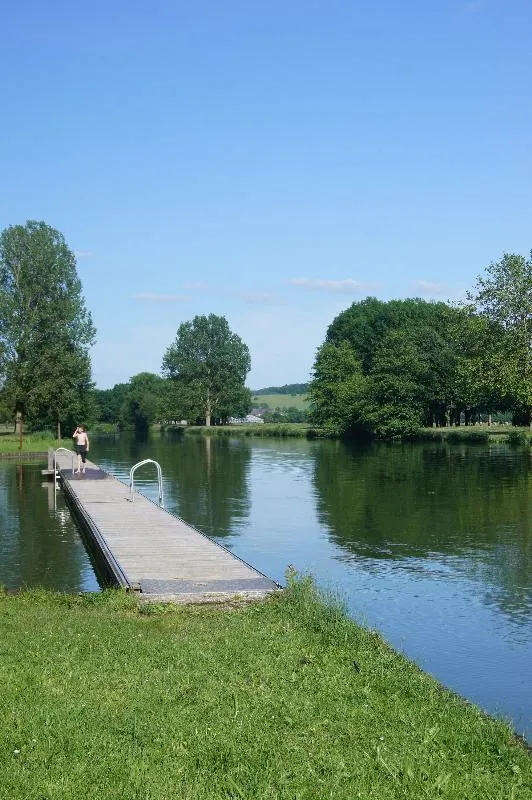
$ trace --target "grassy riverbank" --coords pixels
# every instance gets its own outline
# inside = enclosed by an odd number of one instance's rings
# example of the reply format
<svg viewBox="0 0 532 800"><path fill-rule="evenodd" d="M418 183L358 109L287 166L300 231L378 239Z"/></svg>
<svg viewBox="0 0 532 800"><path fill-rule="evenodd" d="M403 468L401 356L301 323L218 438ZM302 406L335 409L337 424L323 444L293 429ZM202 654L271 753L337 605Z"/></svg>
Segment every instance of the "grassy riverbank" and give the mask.
<svg viewBox="0 0 532 800"><path fill-rule="evenodd" d="M422 428L416 436L409 437L407 441L416 441L420 442L433 441L454 444L460 443L483 444L490 442L503 442L518 446L529 446L532 442L532 435L528 427L496 426L483 426L479 425L443 428ZM181 429L187 435L258 437L332 438L322 430L304 423L277 424L265 423L263 424L248 424L213 426L209 427L201 426L189 426Z"/></svg>
<svg viewBox="0 0 532 800"><path fill-rule="evenodd" d="M184 432L189 435L230 436L253 437L270 437L315 438L320 435L317 429L311 427L306 423L287 423L283 424L269 423L257 424L244 424L212 426L208 427L204 426L189 426L184 428Z"/></svg>
<svg viewBox="0 0 532 800"><path fill-rule="evenodd" d="M22 448L20 448L20 437L11 432L7 433L3 432L0 435L0 456L8 454L16 455L30 453L46 453L49 447L55 448L62 446L72 449L72 439L65 439L58 441L47 434L39 433L40 432L23 435L22 442Z"/></svg>
<svg viewBox="0 0 532 800"><path fill-rule="evenodd" d="M446 442L450 444L463 443L486 443L490 441L505 442L518 446L528 446L532 444L532 435L528 427L492 426L479 426L465 427L455 428L425 428L409 441L431 441ZM165 426L167 430L180 430L187 435L197 435L243 437L304 438L332 438L321 430L306 423L292 423L280 424L266 423L213 426L196 426L180 427ZM69 437L58 441L47 434L38 432L24 435L21 450L19 437L12 433L0 432L0 458L6 455L15 456L20 454L45 453L49 447L56 448L60 446L72 449L72 441ZM95 426L91 433L117 433L114 426ZM161 425L153 425L151 431L159 433Z"/></svg>
<svg viewBox="0 0 532 800"><path fill-rule="evenodd" d="M475 426L466 426L442 428L424 428L415 439L422 441L439 441L451 443L486 443L490 441L504 442L515 445L529 445L532 440L532 433L528 427L523 427L499 425L479 425Z"/></svg>
<svg viewBox="0 0 532 800"><path fill-rule="evenodd" d="M328 798L372 800L430 798L521 800L531 797L532 759L507 728L443 689L434 680L388 648L378 636L351 623L336 605L321 602L306 578L269 603L234 610L145 608L142 613L128 595L113 592L83 597L32 593L0 598L0 757L1 765L0 798L131 800L196 800Z"/></svg>

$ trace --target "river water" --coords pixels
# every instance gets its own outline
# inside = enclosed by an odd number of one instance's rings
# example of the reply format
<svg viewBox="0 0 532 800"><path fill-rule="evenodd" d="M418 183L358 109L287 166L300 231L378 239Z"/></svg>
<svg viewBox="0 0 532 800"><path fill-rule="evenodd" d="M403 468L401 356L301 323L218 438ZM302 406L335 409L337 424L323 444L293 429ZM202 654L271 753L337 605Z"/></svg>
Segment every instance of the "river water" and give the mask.
<svg viewBox="0 0 532 800"><path fill-rule="evenodd" d="M46 464L36 462L17 464L10 461L0 461L0 584L10 590L40 586L50 589L72 592L99 590L99 582L93 566L61 492L57 492L54 506L54 482L42 480L41 471Z"/></svg>
<svg viewBox="0 0 532 800"><path fill-rule="evenodd" d="M532 459L530 450L494 445L408 444L353 446L338 442L298 440L159 436L143 441L126 436L91 437L91 459L125 481L133 463L151 457L162 463L166 508L220 542L267 575L282 583L288 565L313 574L319 583L340 593L355 619L380 631L390 643L448 686L492 713L506 717L517 731L532 741L532 692L530 686L532 655ZM0 464L1 521L0 542L0 582L12 587L39 583L69 591L97 589L97 579L76 530L60 497L55 512L49 488L41 487L40 473L34 465ZM137 471L139 489L156 500L158 490L149 466Z"/></svg>

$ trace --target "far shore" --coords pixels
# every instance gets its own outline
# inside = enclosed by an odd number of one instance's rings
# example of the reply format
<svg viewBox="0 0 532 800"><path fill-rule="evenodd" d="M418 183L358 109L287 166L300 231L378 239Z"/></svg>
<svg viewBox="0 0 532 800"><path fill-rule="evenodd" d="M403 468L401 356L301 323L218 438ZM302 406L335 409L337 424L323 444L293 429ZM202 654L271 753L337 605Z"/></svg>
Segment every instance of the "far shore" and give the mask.
<svg viewBox="0 0 532 800"><path fill-rule="evenodd" d="M478 425L441 428L423 428L414 436L407 439L379 440L373 441L412 442L441 442L451 444L483 444L491 442L506 443L516 446L532 446L532 432L528 427L505 425L488 425L484 423ZM152 425L151 430L155 432L178 432L184 435L279 438L333 439L338 438L318 428L305 423L264 423L262 424L241 424L208 426ZM70 436L58 440L44 433L36 432L23 435L21 448L19 436L11 432L2 432L0 436L0 459L11 459L46 458L49 449L61 447L73 448ZM99 430L96 424L91 432L93 436L114 434L119 435L116 430Z"/></svg>
<svg viewBox="0 0 532 800"><path fill-rule="evenodd" d="M372 440L376 441L402 441L417 442L436 441L455 443L485 443L495 441L526 445L532 443L532 432L529 428L507 425L490 425L483 423L477 425L441 428L421 428L417 434L408 438L392 440ZM180 430L187 435L224 436L259 437L293 437L314 439L319 438L340 438L307 423L278 423L248 424L242 424L211 426L167 426L166 430Z"/></svg>

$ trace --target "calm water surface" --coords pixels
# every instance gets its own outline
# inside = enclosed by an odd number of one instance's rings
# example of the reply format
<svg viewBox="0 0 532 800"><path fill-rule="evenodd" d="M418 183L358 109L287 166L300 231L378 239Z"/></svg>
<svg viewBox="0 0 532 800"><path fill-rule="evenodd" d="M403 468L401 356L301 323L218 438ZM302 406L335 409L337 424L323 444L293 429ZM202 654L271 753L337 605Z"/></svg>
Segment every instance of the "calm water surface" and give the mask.
<svg viewBox="0 0 532 800"><path fill-rule="evenodd" d="M355 447L336 442L185 437L157 437L141 443L128 436L92 438L91 456L97 463L126 481L133 462L149 457L159 461L164 471L166 508L222 543L266 574L283 583L287 564L314 574L322 585L339 590L355 618L380 631L391 643L448 686L491 712L503 715L532 741L532 692L530 686L532 646L532 462L529 450L512 450L502 445L478 446L406 445ZM47 510L47 490L40 488L38 526L48 517L43 536L54 544L48 556L41 556L33 574L42 567L50 577L56 558L61 565L69 550L75 567L61 566L66 588L80 588L83 580L96 582L73 529L51 533L52 513ZM9 508L20 507L20 489L12 465L8 465L10 491L3 482L4 516L9 519ZM138 471L139 489L156 500L156 485L148 466ZM16 549L17 531L12 523L7 546L1 538L2 556ZM24 523L25 551L38 545L29 520ZM20 575L25 558L19 549L9 562ZM0 581L7 583L5 572L2 559ZM24 582L31 582L30 570L24 569Z"/></svg>
<svg viewBox="0 0 532 800"><path fill-rule="evenodd" d="M61 492L57 491L55 507L53 482L44 482L40 470L46 465L34 463L17 464L3 460L0 464L0 584L12 590L28 587L43 586L47 588L74 592L99 590L98 580L75 523L72 519Z"/></svg>

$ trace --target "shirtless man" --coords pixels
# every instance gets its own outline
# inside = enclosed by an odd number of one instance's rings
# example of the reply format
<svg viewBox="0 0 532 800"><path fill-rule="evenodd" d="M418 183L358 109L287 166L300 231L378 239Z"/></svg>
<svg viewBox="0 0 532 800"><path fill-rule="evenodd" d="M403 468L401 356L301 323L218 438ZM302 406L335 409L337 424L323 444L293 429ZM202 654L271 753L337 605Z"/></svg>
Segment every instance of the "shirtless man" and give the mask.
<svg viewBox="0 0 532 800"><path fill-rule="evenodd" d="M80 471L85 474L86 455L89 450L89 438L84 426L81 425L77 427L72 436L76 443L75 447L78 457L78 469L76 470L76 474L80 474Z"/></svg>

